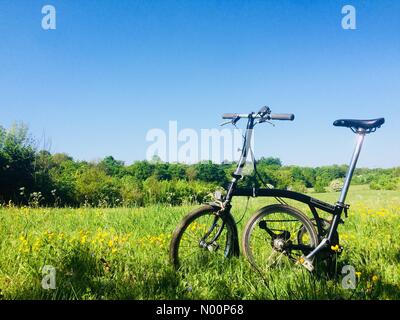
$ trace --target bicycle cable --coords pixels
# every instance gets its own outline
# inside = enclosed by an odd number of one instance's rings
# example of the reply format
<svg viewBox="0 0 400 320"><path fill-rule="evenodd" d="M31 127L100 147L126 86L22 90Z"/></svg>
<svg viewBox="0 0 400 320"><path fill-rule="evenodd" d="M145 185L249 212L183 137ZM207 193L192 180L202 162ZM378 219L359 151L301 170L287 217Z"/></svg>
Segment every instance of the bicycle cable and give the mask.
<svg viewBox="0 0 400 320"><path fill-rule="evenodd" d="M254 176L256 182L257 184L257 178L261 181L262 185L267 189L271 189L268 185L263 179L257 170L255 157L250 143L249 148L253 164ZM281 204L288 205L288 204L285 200L280 197L273 197ZM247 210L247 206L249 201L249 196L247 201L246 208L246 209L243 215L239 221L237 223L241 221L243 219L244 215ZM236 123L232 123L235 128L239 130L241 130L237 127ZM242 138L245 140L246 140L246 136L242 134ZM254 128L258 123L255 123L253 127Z"/></svg>
<svg viewBox="0 0 400 320"><path fill-rule="evenodd" d="M259 179L266 189L271 189L268 185L263 179L257 169L256 162L256 161L253 150L252 150L251 146L249 147L251 156L253 163L254 176L256 183ZM288 205L288 204L285 200L280 197L274 197L279 203L283 205L283 204ZM257 179L258 177L258 180Z"/></svg>
<svg viewBox="0 0 400 320"><path fill-rule="evenodd" d="M250 201L250 196L248 196L247 199L245 209L240 219L236 221L236 225L238 225L243 219L248 209L249 199ZM244 139L244 143L245 145L246 137L246 136L242 134L242 138ZM236 126L236 123L233 123L234 127L238 130L240 129Z"/></svg>
<svg viewBox="0 0 400 320"><path fill-rule="evenodd" d="M248 209L248 207L250 196L248 196L247 199L245 209L241 217L237 222L236 220L236 225L238 225L243 219Z"/></svg>

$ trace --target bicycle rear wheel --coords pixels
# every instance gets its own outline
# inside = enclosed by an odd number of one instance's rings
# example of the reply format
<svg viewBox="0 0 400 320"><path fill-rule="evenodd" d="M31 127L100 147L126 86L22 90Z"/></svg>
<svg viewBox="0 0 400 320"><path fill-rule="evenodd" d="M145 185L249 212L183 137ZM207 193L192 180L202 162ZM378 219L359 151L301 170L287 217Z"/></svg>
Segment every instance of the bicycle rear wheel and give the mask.
<svg viewBox="0 0 400 320"><path fill-rule="evenodd" d="M206 267L215 262L224 258L232 256L235 251L235 243L237 235L236 226L233 221L226 216L218 216L218 208L209 205L205 205L188 214L181 222L174 231L170 245L170 260L173 266L177 270L187 270L200 267Z"/></svg>
<svg viewBox="0 0 400 320"><path fill-rule="evenodd" d="M313 225L309 218L297 209L287 205L276 204L262 208L251 217L245 228L242 240L243 250L245 255L251 264L260 272L265 272L274 267L291 267L299 260L302 255L306 255L314 249L318 242L317 234Z"/></svg>

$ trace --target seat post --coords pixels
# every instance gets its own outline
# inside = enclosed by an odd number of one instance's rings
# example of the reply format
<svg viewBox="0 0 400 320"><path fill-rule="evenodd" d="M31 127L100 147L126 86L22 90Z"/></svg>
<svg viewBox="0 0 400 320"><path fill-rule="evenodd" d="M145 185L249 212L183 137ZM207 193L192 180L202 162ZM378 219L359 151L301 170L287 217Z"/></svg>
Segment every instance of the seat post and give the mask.
<svg viewBox="0 0 400 320"><path fill-rule="evenodd" d="M364 139L366 133L366 129L358 128L356 132L357 139L356 140L356 145L351 159L344 183L343 188L342 188L339 200L339 204L344 205L347 194L357 162L361 149Z"/></svg>

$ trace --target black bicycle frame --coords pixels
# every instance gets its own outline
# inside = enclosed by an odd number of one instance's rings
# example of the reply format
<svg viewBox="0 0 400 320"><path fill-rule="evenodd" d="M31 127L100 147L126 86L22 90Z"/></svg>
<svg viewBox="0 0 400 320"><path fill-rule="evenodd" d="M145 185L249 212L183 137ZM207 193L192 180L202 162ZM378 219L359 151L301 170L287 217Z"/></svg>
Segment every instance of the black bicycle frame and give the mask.
<svg viewBox="0 0 400 320"><path fill-rule="evenodd" d="M247 115L248 119L241 155L236 169L232 176L233 177L228 188L227 194L223 202L221 213L227 216L229 220L235 221L230 211L231 207L231 201L234 196L261 197L270 197L291 199L308 205L316 222L318 234L322 238L316 248L309 253L305 258L311 259L320 251L331 243L341 221L341 216L344 211L347 215L347 210L349 206L345 204L345 200L359 155L366 131L362 129L357 130L357 142L346 176L339 200L335 205L332 205L304 194L287 190L259 188L237 188L237 182L242 176L242 170L246 163L246 160L249 153L252 134L255 124L256 115L252 113ZM317 208L333 215L330 227L327 234L325 236L321 218L318 216ZM239 255L239 246L237 236L236 239L235 250Z"/></svg>

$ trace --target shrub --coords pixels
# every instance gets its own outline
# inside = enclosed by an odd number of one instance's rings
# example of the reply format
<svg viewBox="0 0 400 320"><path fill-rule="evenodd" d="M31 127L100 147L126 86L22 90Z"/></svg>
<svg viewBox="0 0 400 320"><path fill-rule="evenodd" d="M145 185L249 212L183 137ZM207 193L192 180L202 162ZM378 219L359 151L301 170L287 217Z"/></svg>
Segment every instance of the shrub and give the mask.
<svg viewBox="0 0 400 320"><path fill-rule="evenodd" d="M33 141L28 134L28 130L26 126L22 124L15 124L8 130L6 130L0 126L0 200L7 202L11 200L14 202L19 203L21 199L18 188L25 187L28 193L35 189L35 181L33 173L35 169L34 165L35 153Z"/></svg>
<svg viewBox="0 0 400 320"><path fill-rule="evenodd" d="M76 181L76 191L78 200L80 204L84 203L93 206L112 206L117 205L121 198L118 186L114 179L106 174L99 166L90 166L78 174Z"/></svg>
<svg viewBox="0 0 400 320"><path fill-rule="evenodd" d="M161 203L176 205L184 203L200 203L208 200L217 186L225 187L231 179L231 173L235 170L237 163L228 161L218 165L207 160L196 164L164 163L157 157L150 161L137 161L128 166L109 155L96 164L90 164L84 161L77 161L64 153L52 154L45 150L37 150L37 144L31 137L25 124L13 125L8 131L0 125L0 205L11 202L18 204L28 204L32 206L52 205L57 206L78 206L82 205L101 206L142 206ZM248 175L239 180L239 187L249 188L270 184L279 189L289 189L303 193L312 186L315 192L324 192L328 189L334 191L340 191L348 167L344 165L325 166L316 168L292 166L284 166L279 158L269 158L258 159L258 176ZM380 190L394 190L399 188L400 174L400 167L383 169L356 168L352 184L369 184L371 189Z"/></svg>
<svg viewBox="0 0 400 320"><path fill-rule="evenodd" d="M145 206L144 199L144 194L142 184L138 182L134 177L130 176L123 176L120 181L120 192L122 199L122 204L125 206L130 207Z"/></svg>
<svg viewBox="0 0 400 320"><path fill-rule="evenodd" d="M317 178L316 183L314 185L314 192L319 193L325 193L326 191L325 186L326 188L326 184L321 180Z"/></svg>
<svg viewBox="0 0 400 320"><path fill-rule="evenodd" d="M143 183L143 189L144 203L145 205L152 204L163 204L178 205L186 203L201 203L207 201L209 198L209 194L212 193L215 188L214 184L207 183L196 181L189 182L182 180L170 180L172 181L164 180L160 181L156 179L156 177L152 176Z"/></svg>
<svg viewBox="0 0 400 320"><path fill-rule="evenodd" d="M306 188L305 184L299 181L297 181L292 184L290 189L294 191L302 193L306 193L307 192L307 188Z"/></svg>
<svg viewBox="0 0 400 320"><path fill-rule="evenodd" d="M199 181L208 182L214 182L223 185L227 183L226 175L221 165L215 164L210 161L204 161L206 162L202 162L195 165L196 174L195 178Z"/></svg>
<svg viewBox="0 0 400 320"><path fill-rule="evenodd" d="M397 179L386 176L383 176L372 182L370 184L370 189L375 190L396 190L398 186L398 183Z"/></svg>
<svg viewBox="0 0 400 320"><path fill-rule="evenodd" d="M334 192L338 192L342 190L343 185L343 181L340 179L336 179L332 181L331 182L329 186L329 189Z"/></svg>

